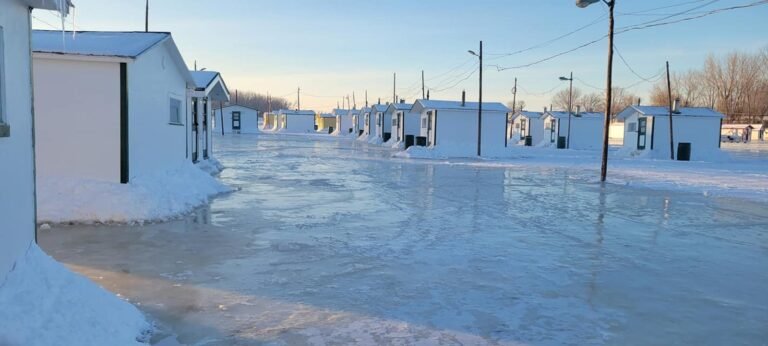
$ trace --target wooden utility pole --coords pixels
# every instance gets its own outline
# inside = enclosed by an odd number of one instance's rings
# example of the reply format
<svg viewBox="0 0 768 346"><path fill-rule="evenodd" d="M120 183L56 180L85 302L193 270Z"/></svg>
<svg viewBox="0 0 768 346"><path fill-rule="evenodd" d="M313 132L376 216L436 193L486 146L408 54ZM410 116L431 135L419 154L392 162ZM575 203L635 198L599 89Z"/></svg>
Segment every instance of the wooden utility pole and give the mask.
<svg viewBox="0 0 768 346"><path fill-rule="evenodd" d="M297 90L297 111L300 110L301 110L300 103L300 86Z"/></svg>
<svg viewBox="0 0 768 346"><path fill-rule="evenodd" d="M397 103L396 96L396 73L393 73L393 103Z"/></svg>
<svg viewBox="0 0 768 346"><path fill-rule="evenodd" d="M609 48L608 57L607 78L606 101L606 107L603 134L603 143L601 165L601 182L605 182L607 177L608 145L609 147L609 134L611 118L612 98L612 88L613 56L614 50L613 46L614 36L614 9L616 0L611 0L607 2L609 9Z"/></svg>
<svg viewBox="0 0 768 346"><path fill-rule="evenodd" d="M145 11L145 32L146 32L150 31L148 29L149 11L149 0L146 0Z"/></svg>
<svg viewBox="0 0 768 346"><path fill-rule="evenodd" d="M482 129L482 101L483 79L483 43L481 39L480 43L479 60L479 92L478 115L478 136L477 155L481 157L481 151Z"/></svg>
<svg viewBox="0 0 768 346"><path fill-rule="evenodd" d="M674 108L672 96L670 74L669 63L667 60L666 64L666 68L669 104L668 102L669 110L669 126L670 148L670 156L671 160L675 160L674 148L673 119L672 120L674 110L672 109Z"/></svg>
<svg viewBox="0 0 768 346"><path fill-rule="evenodd" d="M365 92L365 106L367 109L369 105L368 102L368 93L366 89Z"/></svg>
<svg viewBox="0 0 768 346"><path fill-rule="evenodd" d="M422 98L423 100L426 96L425 95L425 84L424 71L423 69L421 74L422 84Z"/></svg>
<svg viewBox="0 0 768 346"><path fill-rule="evenodd" d="M223 101L220 101L220 114L221 124L220 122L221 132L222 136L224 136L224 126L223 109Z"/></svg>
<svg viewBox="0 0 768 346"><path fill-rule="evenodd" d="M513 102L512 113L515 113L516 109L516 102L517 84L517 80L516 76L514 80L513 95ZM521 110L522 112L522 109Z"/></svg>
<svg viewBox="0 0 768 346"><path fill-rule="evenodd" d="M352 97L353 102L352 109L356 109L356 102L355 93L353 90Z"/></svg>

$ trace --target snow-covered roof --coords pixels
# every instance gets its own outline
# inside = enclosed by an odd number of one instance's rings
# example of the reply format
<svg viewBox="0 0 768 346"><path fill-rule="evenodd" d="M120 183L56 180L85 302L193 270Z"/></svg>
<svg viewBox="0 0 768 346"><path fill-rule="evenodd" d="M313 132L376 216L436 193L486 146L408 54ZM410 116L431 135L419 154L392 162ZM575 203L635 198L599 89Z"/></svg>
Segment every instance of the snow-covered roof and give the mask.
<svg viewBox="0 0 768 346"><path fill-rule="evenodd" d="M337 109L333 109L332 113L335 115L345 115L349 114L350 110L346 109L342 109L338 108Z"/></svg>
<svg viewBox="0 0 768 346"><path fill-rule="evenodd" d="M738 129L757 128L761 128L762 126L763 125L747 124L723 124L722 127L724 129Z"/></svg>
<svg viewBox="0 0 768 346"><path fill-rule="evenodd" d="M252 107L247 106L243 105L232 104L222 108L222 109L237 108L241 108L253 110L258 112L259 110ZM274 110L273 113L275 113ZM266 111L265 113L267 113Z"/></svg>
<svg viewBox="0 0 768 346"><path fill-rule="evenodd" d="M604 118L604 113L594 112L581 112L577 114L574 112L570 114L572 117L589 118ZM569 112L565 111L549 111L545 113L544 112L544 116L550 116L554 118L560 119L569 117Z"/></svg>
<svg viewBox="0 0 768 346"><path fill-rule="evenodd" d="M417 100L413 107L413 111L420 112L424 109L447 110L478 110L478 102L466 102L463 106L461 101L422 100ZM507 113L511 111L503 104L497 102L482 102L482 108L483 112L498 112Z"/></svg>
<svg viewBox="0 0 768 346"><path fill-rule="evenodd" d="M70 7L74 7L72 0L22 0L22 2L26 4L30 7L40 9L53 10L57 11L63 15L68 15Z"/></svg>
<svg viewBox="0 0 768 346"><path fill-rule="evenodd" d="M625 119L637 113L647 116L655 117L659 116L664 117L669 116L669 108L661 106L640 106L634 105L627 108L617 115L617 118L621 119ZM679 113L675 113L674 116L703 117L710 117L723 118L726 116L710 108L698 107L679 107Z"/></svg>
<svg viewBox="0 0 768 346"><path fill-rule="evenodd" d="M284 115L304 115L315 116L316 113L314 111L304 110L281 110L277 112L279 113L277 114Z"/></svg>
<svg viewBox="0 0 768 346"><path fill-rule="evenodd" d="M544 113L542 112L538 112L522 110L523 111L518 111L513 114L512 118L517 118L515 117L522 116L530 119L533 118L539 118L543 117Z"/></svg>
<svg viewBox="0 0 768 346"><path fill-rule="evenodd" d="M383 104L375 104L371 107L371 111L380 112L385 112L388 106L389 105Z"/></svg>
<svg viewBox="0 0 768 346"><path fill-rule="evenodd" d="M63 36L61 31L55 30L32 30L32 50L37 53L45 53L75 55L109 57L135 58L159 43L171 37L171 33L163 32L75 32L75 36L70 32L66 32Z"/></svg>
<svg viewBox="0 0 768 346"><path fill-rule="evenodd" d="M413 104L405 103L393 103L388 105L386 112L389 113L393 113L397 111L409 111L413 108Z"/></svg>
<svg viewBox="0 0 768 346"><path fill-rule="evenodd" d="M209 98L215 101L229 101L230 97L228 89L219 72L213 71L189 71L194 81L196 90L199 91L205 91Z"/></svg>
<svg viewBox="0 0 768 346"><path fill-rule="evenodd" d="M316 115L322 118L335 118L336 116L336 115L329 113L321 113Z"/></svg>

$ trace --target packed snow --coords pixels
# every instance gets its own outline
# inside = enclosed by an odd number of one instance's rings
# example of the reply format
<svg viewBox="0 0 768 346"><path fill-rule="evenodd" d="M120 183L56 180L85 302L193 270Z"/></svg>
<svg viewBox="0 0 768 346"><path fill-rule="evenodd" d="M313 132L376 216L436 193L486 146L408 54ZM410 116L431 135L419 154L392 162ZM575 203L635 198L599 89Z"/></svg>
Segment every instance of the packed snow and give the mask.
<svg viewBox="0 0 768 346"><path fill-rule="evenodd" d="M0 339L0 345L10 346L89 345L147 345L153 328L146 320L143 314L132 305L77 274L73 273L44 253L36 244L32 244L24 257L18 261L12 271L4 278L0 277Z"/></svg>
<svg viewBox="0 0 768 346"><path fill-rule="evenodd" d="M743 197L748 193L766 196L765 156L734 156L729 163L677 162L614 158L609 169L610 183L602 187L597 181L597 155L577 151L533 148L504 159L413 159L394 156L395 150L335 136L263 135L217 138L216 156L227 166L220 179L239 191L221 196L186 218L159 225L55 225L40 234L42 246L55 257L136 302L160 327L153 341L170 340L190 345L417 344L423 345L616 344L758 344L768 340L768 255L764 248L768 218L768 201ZM742 192L730 195L731 187Z"/></svg>
<svg viewBox="0 0 768 346"><path fill-rule="evenodd" d="M173 170L163 171L153 175L136 177L128 184L123 184L101 181L55 177L38 177L38 223L135 223L165 221L184 215L209 202L211 197L234 190L219 182L213 175L223 168L217 161L212 160L195 166L187 162Z"/></svg>

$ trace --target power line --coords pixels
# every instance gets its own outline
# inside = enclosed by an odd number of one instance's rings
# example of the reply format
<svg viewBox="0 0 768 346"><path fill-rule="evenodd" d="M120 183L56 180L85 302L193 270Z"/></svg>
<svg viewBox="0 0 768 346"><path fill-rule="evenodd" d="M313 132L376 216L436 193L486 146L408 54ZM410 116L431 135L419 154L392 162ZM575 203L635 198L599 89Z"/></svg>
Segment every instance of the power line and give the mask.
<svg viewBox="0 0 768 346"><path fill-rule="evenodd" d="M616 52L620 59L623 63L629 70L632 73L639 78L646 81L650 81L648 80L652 78L646 78L637 73L630 65L623 56L618 49L614 43L614 51Z"/></svg>
<svg viewBox="0 0 768 346"><path fill-rule="evenodd" d="M31 17L41 23L56 30L60 30L61 28L49 23L48 22L41 19L33 15Z"/></svg>
<svg viewBox="0 0 768 346"><path fill-rule="evenodd" d="M476 73L478 72L478 69L473 69L470 73L463 78L459 80L451 86L440 89L434 89L430 88L430 90L437 92L440 92L455 88L457 86L471 77Z"/></svg>
<svg viewBox="0 0 768 346"><path fill-rule="evenodd" d="M616 31L616 35L632 31L641 30L656 27L674 24L697 19L711 15L727 11L758 6L768 3L768 0L762 0L747 4L722 8L704 12L699 15L663 22L658 22L655 20L622 28ZM497 68L497 71L501 71L513 69L520 69L530 67L556 58L592 45L602 41L609 36L605 35L599 38L580 45L571 49L525 64L511 66L489 65Z"/></svg>

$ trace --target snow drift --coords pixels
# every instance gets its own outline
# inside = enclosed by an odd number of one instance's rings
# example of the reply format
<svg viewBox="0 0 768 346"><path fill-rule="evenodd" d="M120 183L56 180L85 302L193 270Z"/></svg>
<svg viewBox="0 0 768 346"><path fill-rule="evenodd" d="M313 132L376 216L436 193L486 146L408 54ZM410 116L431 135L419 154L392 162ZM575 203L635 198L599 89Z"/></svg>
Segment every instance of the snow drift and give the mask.
<svg viewBox="0 0 768 346"><path fill-rule="evenodd" d="M177 168L152 175L134 178L128 185L101 181L53 177L38 177L38 223L135 223L164 221L181 216L208 202L212 196L233 191L211 175L222 167L216 162L210 162L201 167L196 167L190 163L185 163Z"/></svg>
<svg viewBox="0 0 768 346"><path fill-rule="evenodd" d="M36 244L32 244L23 258L19 259L14 268L0 284L0 345L22 345L26 346L49 345L145 345L151 335L152 327L135 307L96 285L87 279L70 271L43 252Z"/></svg>

